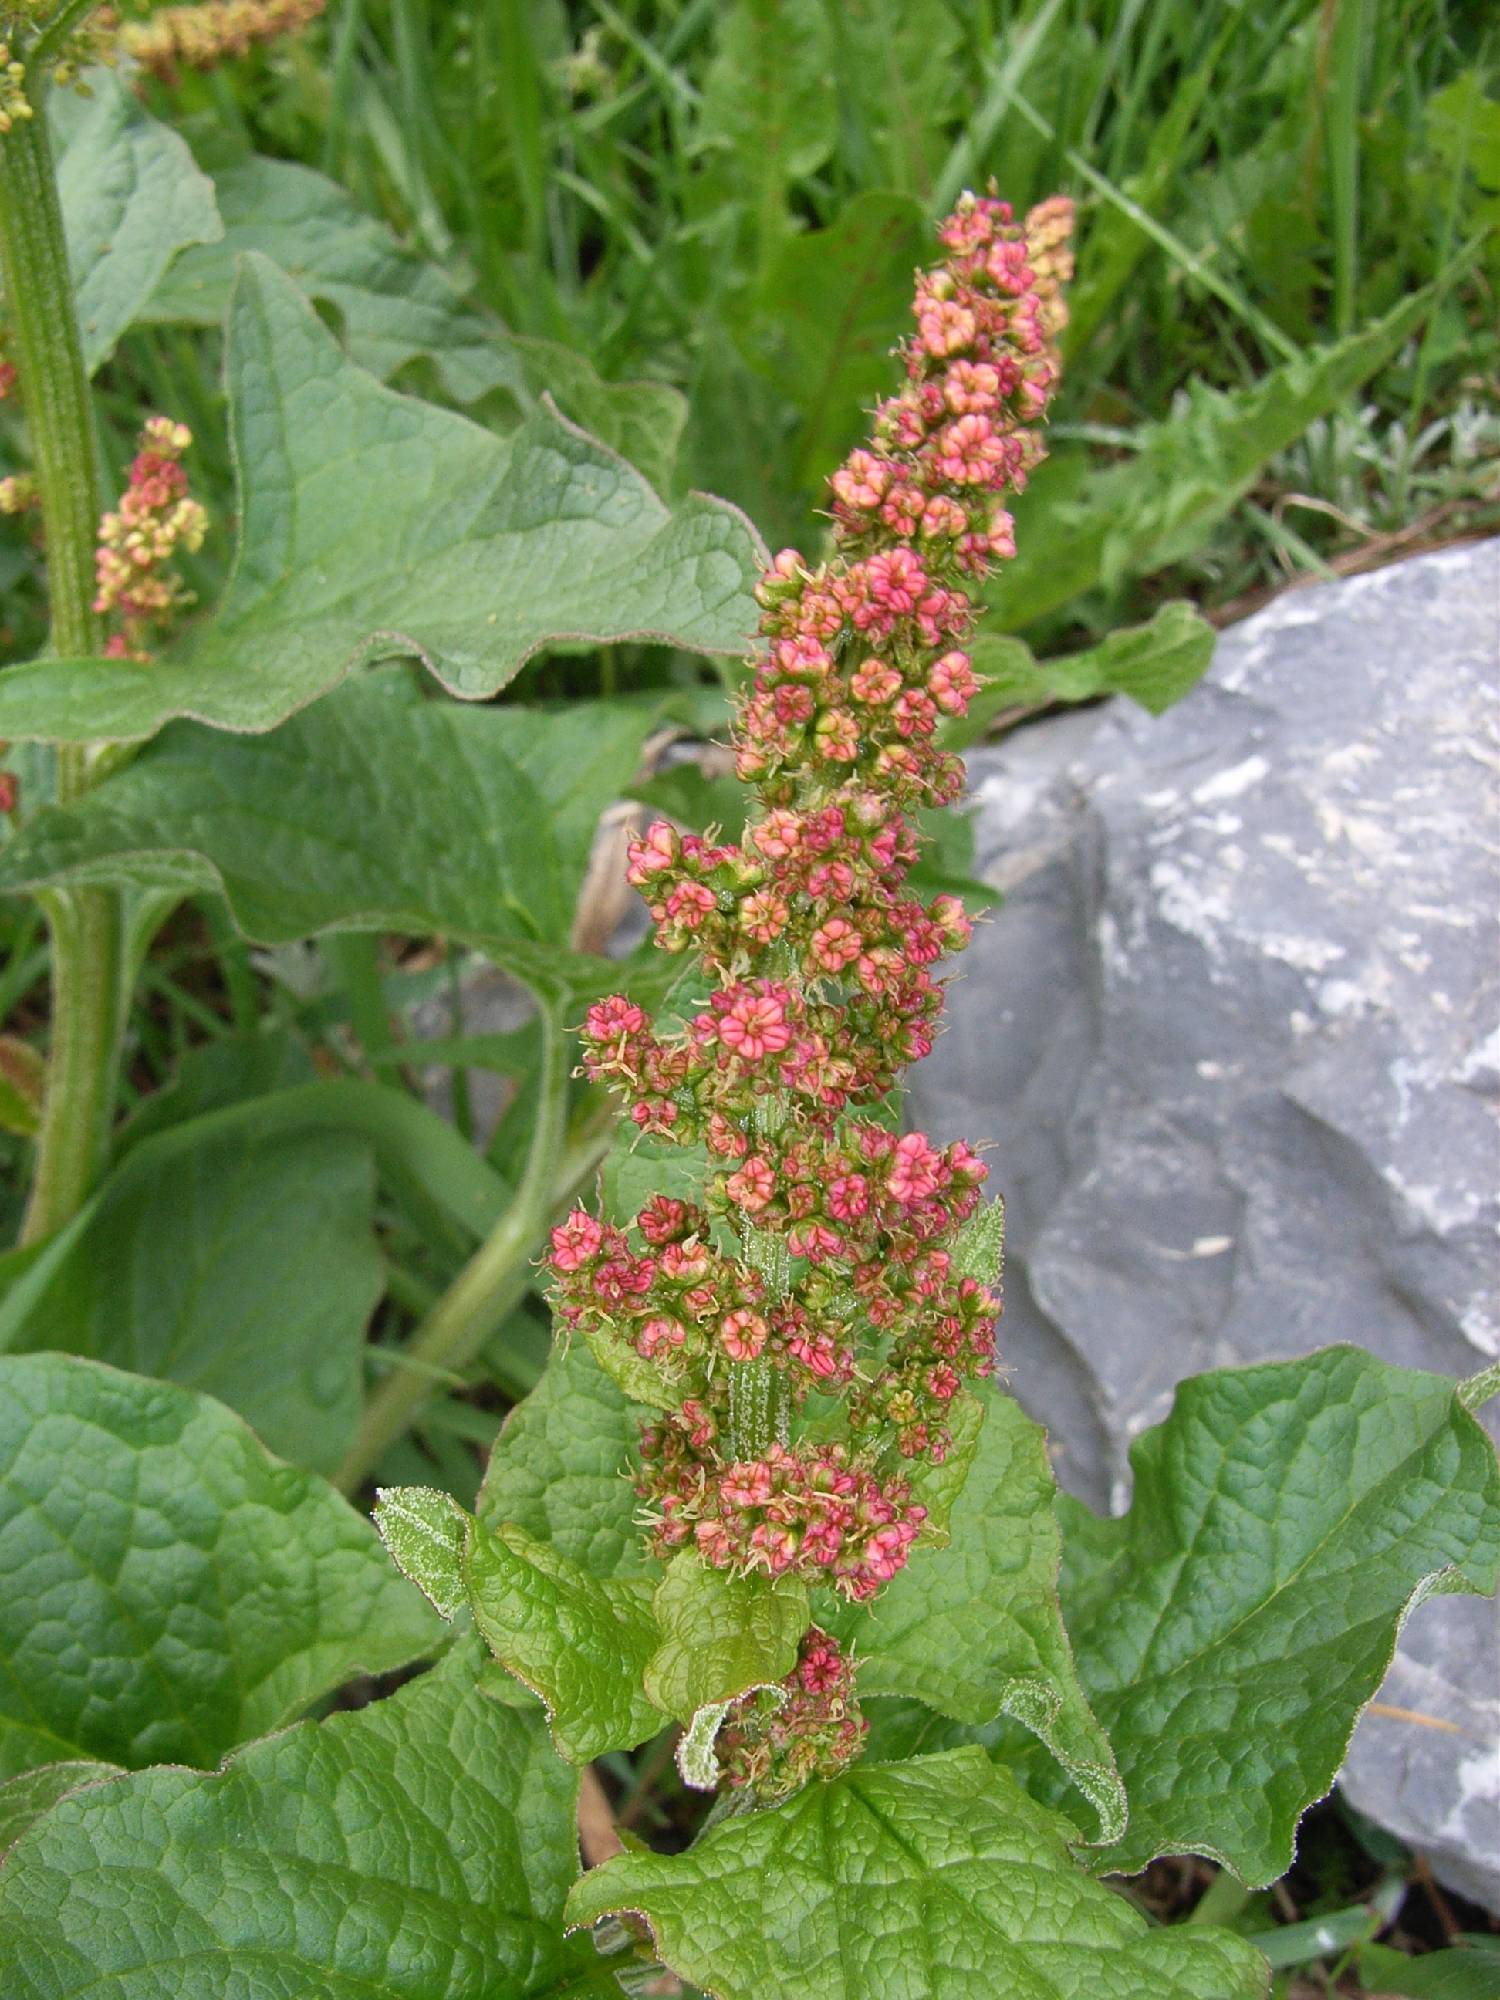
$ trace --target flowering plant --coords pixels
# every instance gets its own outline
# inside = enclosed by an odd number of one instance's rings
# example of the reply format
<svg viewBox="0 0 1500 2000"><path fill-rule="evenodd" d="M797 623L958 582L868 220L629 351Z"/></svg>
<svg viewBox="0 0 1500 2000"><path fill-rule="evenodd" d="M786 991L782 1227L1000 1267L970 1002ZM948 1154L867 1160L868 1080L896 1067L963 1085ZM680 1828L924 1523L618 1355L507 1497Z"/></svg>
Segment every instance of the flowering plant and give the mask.
<svg viewBox="0 0 1500 2000"><path fill-rule="evenodd" d="M1042 1435L994 1374L1001 1212L975 1150L900 1129L898 1076L930 1047L943 999L938 966L969 934L956 897L920 893L920 828L958 797L978 586L1013 544L1003 500L1030 472L1056 370L1070 210L964 198L918 286L901 387L833 478L828 561L765 556L737 510L697 495L668 506L637 467L534 396L496 429L388 388L383 376L428 351L451 402L479 397L503 338L422 266L404 298L349 285L348 234L329 258L346 327L337 339L270 253L285 241L244 192L287 189L275 161L208 177L108 68L55 93L105 43L165 74L299 23L314 6L232 1L111 18L80 0L0 0L0 514L45 584L48 645L0 675L0 889L49 935L47 1033L0 1037L0 1126L31 1174L22 1245L0 1260L0 1952L6 2000L323 1993L397 2000L572 2000L693 1983L724 2000L959 2000L1006 1991L1138 2000L1251 2000L1269 1973L1248 1943L1204 1924L1156 1930L1097 1876L1196 1851L1262 1883L1286 1868L1300 1811L1327 1787L1419 1595L1492 1586L1500 1559L1500 1479L1472 1412L1496 1380L1457 1385L1342 1350L1185 1383L1166 1423L1137 1442L1132 1510L1106 1522L1057 1494ZM618 963L576 948L575 914L602 808L633 787L642 746L676 697L490 704L536 650L649 635L687 651L739 655L761 625L734 751L754 808L742 839L659 821L629 855L663 946ZM529 991L533 1013L499 1055L524 1085L489 1159L405 1088L371 930L483 955ZM188 490L198 446L174 414L138 422L88 384L138 319L222 327L235 505L209 509ZM214 939L236 1031L183 1059L175 1085L116 1121L143 1068L129 1003L158 927L179 910ZM486 1398L441 1406L493 1443L486 1472L432 1420L437 1393L491 1374L514 1392L540 1249L561 1335L499 1435ZM682 1851L653 1854L612 1818L598 1772L643 1744L683 1778ZM315 985L322 1072L255 1006L257 987L317 957L342 999ZM407 253L350 232L388 279ZM109 509L100 434L127 472ZM377 1479L379 1531L347 1500Z"/></svg>

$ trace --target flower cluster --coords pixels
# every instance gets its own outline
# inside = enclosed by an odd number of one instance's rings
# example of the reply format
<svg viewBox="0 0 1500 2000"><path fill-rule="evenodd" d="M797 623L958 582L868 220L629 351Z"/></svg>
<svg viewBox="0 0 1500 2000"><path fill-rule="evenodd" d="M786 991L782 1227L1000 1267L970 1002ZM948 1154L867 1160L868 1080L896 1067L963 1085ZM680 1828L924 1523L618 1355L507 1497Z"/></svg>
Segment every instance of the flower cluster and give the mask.
<svg viewBox="0 0 1500 2000"><path fill-rule="evenodd" d="M208 70L222 61L242 57L259 44L301 31L323 12L327 0L202 0L198 3L160 7L144 20L123 22L118 29L118 45L147 70L169 85L179 80L182 70Z"/></svg>
<svg viewBox="0 0 1500 2000"><path fill-rule="evenodd" d="M642 1134L701 1147L705 1174L695 1201L657 1195L625 1229L576 1211L552 1235L557 1311L655 1414L642 1439L641 1493L657 1553L692 1545L715 1567L823 1582L859 1602L900 1571L926 1520L912 1477L950 1449L953 1399L991 1368L999 1299L964 1268L961 1234L978 1207L986 1169L970 1148L895 1133L878 1113L904 1066L930 1050L944 999L937 962L966 943L970 927L957 898L914 894L915 810L958 798L963 766L942 745L941 722L964 714L978 684L965 644L978 579L1014 546L1004 500L1042 455L1037 426L1055 384L1071 207L1054 200L1018 222L1000 200L966 196L942 228L943 263L918 277L902 392L876 409L871 438L832 477L833 555L818 567L784 551L760 581L763 645L735 721L736 767L759 804L738 844L655 825L631 848L629 878L647 900L662 948L696 956L713 990L685 1020L665 1024L620 995L593 1005L582 1029L585 1072L622 1093ZM772 1720L778 1758L800 1734L793 1702ZM771 1738L756 1722L754 1758Z"/></svg>
<svg viewBox="0 0 1500 2000"><path fill-rule="evenodd" d="M118 509L103 515L96 558L97 591L93 608L100 615L116 614L122 627L105 644L109 657L148 659L148 638L191 601L191 596L166 568L177 546L197 551L207 529L207 515L201 504L189 496L186 473L180 461L193 439L188 427L159 416L146 420Z"/></svg>
<svg viewBox="0 0 1500 2000"><path fill-rule="evenodd" d="M860 1716L854 1697L854 1665L829 1635L814 1625L802 1638L797 1667L777 1688L756 1689L732 1704L714 1745L723 1781L733 1791L753 1791L757 1804L768 1805L789 1796L816 1778L831 1778L858 1757L868 1726Z"/></svg>
<svg viewBox="0 0 1500 2000"><path fill-rule="evenodd" d="M8 133L16 122L28 120L33 116L33 108L25 92L26 65L13 57L9 44L0 39L0 135Z"/></svg>

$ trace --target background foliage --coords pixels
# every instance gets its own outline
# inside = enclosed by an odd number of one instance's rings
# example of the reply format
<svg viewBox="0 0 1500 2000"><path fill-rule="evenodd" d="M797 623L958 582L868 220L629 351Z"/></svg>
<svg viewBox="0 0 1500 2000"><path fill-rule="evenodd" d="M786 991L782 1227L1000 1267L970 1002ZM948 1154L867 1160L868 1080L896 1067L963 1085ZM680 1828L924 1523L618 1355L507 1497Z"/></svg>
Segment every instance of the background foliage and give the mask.
<svg viewBox="0 0 1500 2000"><path fill-rule="evenodd" d="M109 1180L62 1238L0 1260L0 1352L57 1431L20 1483L19 1534L47 1549L56 1465L150 1416L153 1479L186 1510L204 1657L267 1645L260 1615L224 1637L212 1566L271 1590L235 1536L248 1509L270 1513L300 1645L268 1681L183 1672L174 1734L97 1731L66 1673L38 1724L21 1667L0 1743L41 1727L74 1776L181 1755L197 1762L432 1644L433 1624L407 1594L378 1654L360 1642L392 1575L318 1482L276 1473L242 1425L212 1427L184 1389L220 1396L299 1467L338 1472L368 1388L424 1366L402 1349L513 1199L533 1144L546 1033L618 971L591 958L613 914L586 886L598 813L632 792L701 827L737 810L716 771L644 758L671 733L722 733L755 545L730 501L773 543L819 549L821 485L882 391L935 215L990 176L1019 204L1063 187L1080 202L1079 274L1050 458L1019 507L1020 556L994 585L977 654L994 687L954 743L1043 706L1119 690L1159 710L1204 670L1208 631L1293 578L1344 572L1500 523L1500 107L1484 10L1431 0L1275 0L1259 10L1100 0L578 0L340 0L308 34L234 65L130 95L110 88L58 104L75 271L113 491L145 407L187 420L215 532L186 567L202 608L170 663L93 682L86 716L54 662L5 675L0 720L26 799L47 797L49 756L20 738L162 734L102 792L6 841L0 888L107 882L182 901L148 954L129 1021L124 1123ZM1134 1807L1126 1866L1208 1837L1153 1813L1154 1662L1153 1549L1137 1515L1104 1528L1068 1514L1067 1609L1129 1597L1131 1649L1085 1644L1042 1759L1017 1728L1067 1643L1008 1578L1015 1628L977 1686L930 1636L996 1593L983 1551L1019 1535L1042 1602L1056 1555L1039 1438L1011 1403L975 1474L972 1568L910 1573L887 1607L882 1747L952 1752L983 1843L1005 1788L978 1742L1108 1829L1119 1782L1088 1703L1109 1723ZM469 1552L490 1602L535 1584L530 1536L610 1583L623 1644L643 1648L638 1545L607 1505L633 1423L609 1381L578 1366L551 1369L479 1485L484 1455L548 1354L547 1313L523 1273L476 1351L435 1374L421 1420L373 1461L379 1480L440 1488L506 1531ZM356 1770L401 1797L478 1742L515 1766L545 1853L491 1800L472 1807L497 1859L465 1893L506 1894L529 1865L537 1923L513 1939L515 1979L567 1981L577 1964L558 1943L570 1806L535 1712L476 1701L459 1656L432 1684L344 1721L319 1748L261 1745L220 1788L176 1773L142 1778L166 1854L258 1824L288 1782L339 1811ZM1253 1892L1203 1863L1157 1863L1135 1891L1149 1914L1238 1927L1270 1952L1281 1992L1494 1993L1482 1945L1379 1831L1326 1808L1285 1883ZM28 1153L25 1088L46 1024L46 951L29 901L0 900L9 1113L0 1204L18 1221ZM1256 1882L1288 1863L1283 1824L1343 1745L1287 1726L1229 1858ZM1289 1714L1337 1668L1355 1702L1379 1682L1381 1645L1354 1656L1316 1618L1346 1571L1333 1533L1319 1539L1309 1639L1281 1693ZM603 1756L621 1818L671 1848L691 1820L661 1742ZM44 1837L57 1880L139 1863L121 1805L60 1807ZM4 659L40 651L46 607L29 523L0 518ZM537 491L556 497L549 574L616 567L607 607L561 620L526 596ZM167 1596L148 1572L126 1606L136 1637L96 1634L132 1689L176 1643ZM576 1081L564 1085L556 1186L590 1186L610 1143L602 1106ZM351 651L394 622L449 688L498 698L459 710L392 666L335 687ZM1435 1487L1474 1440L1440 1387L1418 1442ZM464 1013L500 983L488 963L528 981L546 1004L471 1033ZM40 1965L68 1930L42 1871L16 1935ZM367 1868L443 1872L409 1828L369 1839ZM1380 1578L1389 1616L1446 1550L1439 1533ZM1173 1439L1236 1429L1219 1388L1184 1411ZM1341 1497L1382 1520L1381 1466L1340 1466ZM477 559L514 578L498 632L468 580ZM1089 1884L1079 1924L1153 1954ZM399 579L362 560L372 522L414 551ZM310 1606L307 1579L332 1544L344 1550L338 1603ZM95 1362L165 1378L144 1416ZM306 418L281 437L255 399L267 378ZM757 1865L739 1836L702 1849L704 1875ZM961 882L969 856L959 825L927 870ZM1338 1408L1389 1393L1343 1361ZM614 1155L604 1178L623 1209L628 1178L663 1165ZM377 382L421 394L399 436ZM0 408L4 470L23 459L21 420ZM333 460L351 433L364 442L364 490ZM193 1863L180 1892L214 1907L222 1885ZM192 1506L200 1477L225 1525L212 1544ZM624 980L660 995L661 964L627 962ZM303 542L273 547L289 491ZM532 1663L569 1696L574 1658ZM730 1941L751 1983L761 1977L750 1933ZM1235 1692L1230 1637L1202 1631Z"/></svg>

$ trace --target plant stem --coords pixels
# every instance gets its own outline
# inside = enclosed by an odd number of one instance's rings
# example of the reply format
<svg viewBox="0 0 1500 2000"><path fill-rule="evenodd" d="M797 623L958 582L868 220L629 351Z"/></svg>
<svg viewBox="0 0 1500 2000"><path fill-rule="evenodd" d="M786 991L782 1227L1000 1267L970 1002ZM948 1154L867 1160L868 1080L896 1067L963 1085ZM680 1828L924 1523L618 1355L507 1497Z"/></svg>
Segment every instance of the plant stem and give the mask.
<svg viewBox="0 0 1500 2000"><path fill-rule="evenodd" d="M66 660L98 652L100 628L93 610L95 545L100 508L98 455L48 131L43 76L35 64L29 86L35 114L0 136L0 260L45 534L53 654ZM118 891L90 888L51 892L40 899L52 933L52 1035L46 1097L22 1242L52 1234L78 1211L101 1173L110 1141L126 1005L123 907ZM88 750L68 744L57 752L57 797L63 804L78 797L91 783Z"/></svg>
<svg viewBox="0 0 1500 2000"><path fill-rule="evenodd" d="M552 1212L567 1122L568 1082L563 1032L554 1006L541 1006L542 1053L537 1112L526 1167L516 1196L503 1218L431 1310L404 1351L407 1359L425 1367L460 1372L470 1363L524 1293L530 1261ZM435 1391L434 1379L409 1367L394 1371L369 1399L358 1433L335 1479L345 1493L356 1491L391 1444L404 1434Z"/></svg>
<svg viewBox="0 0 1500 2000"><path fill-rule="evenodd" d="M38 71L58 53L69 37L98 5L100 0L67 0L42 30L35 41L24 52L29 67Z"/></svg>

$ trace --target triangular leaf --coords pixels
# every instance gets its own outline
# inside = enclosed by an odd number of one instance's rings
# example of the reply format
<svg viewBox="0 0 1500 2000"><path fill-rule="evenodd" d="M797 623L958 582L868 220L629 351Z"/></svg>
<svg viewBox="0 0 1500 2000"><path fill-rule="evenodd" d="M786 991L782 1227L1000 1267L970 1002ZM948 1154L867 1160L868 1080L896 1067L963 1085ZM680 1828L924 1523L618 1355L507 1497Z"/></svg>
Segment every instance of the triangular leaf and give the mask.
<svg viewBox="0 0 1500 2000"><path fill-rule="evenodd" d="M1129 1828L1098 1864L1128 1872L1163 1852L1205 1852L1256 1885L1276 1878L1292 1861L1297 1818L1332 1785L1359 1714L1380 1685L1405 1615L1434 1591L1493 1591L1500 1568L1500 1480L1493 1447L1446 1379L1391 1366L1348 1346L1293 1361L1215 1372L1182 1383L1168 1421L1138 1439L1131 1452L1135 1489L1129 1514L1102 1522L1073 1500L1061 1503L1067 1543L1063 1601L1083 1680L1113 1744L1130 1799Z"/></svg>
<svg viewBox="0 0 1500 2000"><path fill-rule="evenodd" d="M471 1523L463 1557L463 1576L476 1627L497 1658L545 1701L556 1747L570 1760L581 1763L612 1750L629 1749L657 1733L667 1719L645 1694L641 1679L659 1639L651 1608L652 1586L648 1579L598 1579L552 1547L510 1524L491 1531L477 1522Z"/></svg>
<svg viewBox="0 0 1500 2000"><path fill-rule="evenodd" d="M134 1766L167 1758L210 1767L235 1745L287 1721L356 1673L393 1670L432 1646L441 1627L387 1561L370 1526L321 1480L271 1459L239 1419L209 1398L59 1354L0 1360L0 1569L9 1580L0 1603L0 1777L60 1759L91 1757Z"/></svg>
<svg viewBox="0 0 1500 2000"><path fill-rule="evenodd" d="M1094 1717L1074 1663L1057 1595L1061 1543L1053 1509L1056 1490L1041 1430L1004 1391L985 1385L987 1413L945 1550L915 1553L908 1565L868 1607L840 1607L828 1621L860 1660L858 1684L862 1695L914 1697L957 1721L978 1725L1008 1714L1038 1736L1096 1814L1098 1838L1115 1840L1125 1825L1125 1798L1106 1734Z"/></svg>
<svg viewBox="0 0 1500 2000"><path fill-rule="evenodd" d="M215 1776L158 1768L95 1787L62 1801L21 1839L0 1869L0 1925L4 1925L7 2000L223 2000L317 1995L319 2000L473 2000L482 1993L522 2000L587 1988L593 1953L561 1937L562 1900L576 1871L575 1776L551 1754L541 1718L487 1700L476 1684L477 1648L468 1646L387 1700L255 1743Z"/></svg>
<svg viewBox="0 0 1500 2000"><path fill-rule="evenodd" d="M581 1924L624 1909L646 1916L665 1964L725 2000L1006 2000L1258 2000L1269 1984L1265 1961L1244 1941L1207 1928L1152 1929L1130 1902L1080 1872L1069 1853L1070 1824L1032 1801L975 1747L899 1765L857 1767L831 1784L814 1783L780 1807L725 1821L680 1855L624 1853L584 1876L569 1897L568 1919Z"/></svg>
<svg viewBox="0 0 1500 2000"><path fill-rule="evenodd" d="M149 736L176 715L237 732L267 731L370 659L403 655L421 660L451 692L472 700L492 695L550 640L655 638L707 653L744 651L757 621L751 592L764 556L747 521L728 505L695 496L671 513L634 469L555 414L542 410L504 439L457 415L391 392L351 363L289 280L262 256L243 259L230 310L228 368L233 440L241 484L239 556L222 605L179 655L160 661L31 662L0 678L0 738L127 740Z"/></svg>

